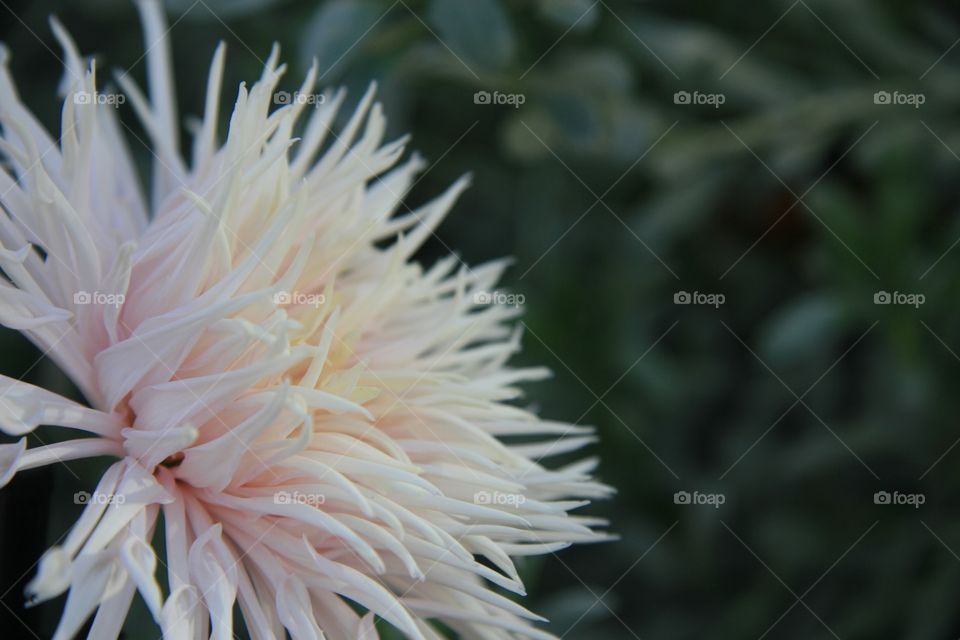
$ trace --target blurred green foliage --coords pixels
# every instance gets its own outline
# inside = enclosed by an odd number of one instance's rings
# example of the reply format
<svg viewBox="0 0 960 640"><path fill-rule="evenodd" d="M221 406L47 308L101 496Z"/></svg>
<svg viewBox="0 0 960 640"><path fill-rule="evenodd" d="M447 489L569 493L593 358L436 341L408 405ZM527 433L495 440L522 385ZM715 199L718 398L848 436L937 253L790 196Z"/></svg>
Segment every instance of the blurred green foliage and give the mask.
<svg viewBox="0 0 960 640"><path fill-rule="evenodd" d="M556 379L530 389L530 399L552 418L597 425L601 478L620 489L616 499L589 509L612 520L621 542L569 550L526 565L533 609L551 617L550 629L567 638L948 638L960 635L960 528L956 463L960 330L958 298L960 156L958 8L935 2L778 0L750 3L584 0L331 0L327 2L174 0L169 9L182 112L200 113L207 64L218 39L229 43L228 86L256 77L273 41L279 41L290 65L286 88L293 91L315 57L323 84L348 86L354 99L375 78L395 135L413 132L415 147L434 163L410 199L421 202L469 169L474 184L421 257L427 262L454 249L470 264L508 254L517 259L505 285L526 296L524 362L547 363ZM85 52L99 52L103 69L122 68L143 79L142 42L132 7L117 0L11 2L0 33L26 100L50 127L59 121L55 90L60 73L45 15L57 12ZM17 578L73 517L52 497L21 523L47 528L46 538L5 556L4 585ZM0 504L8 523L25 490L69 496L77 482L57 468ZM18 337L4 334L4 374L21 376L37 356ZM727 500L718 508L673 503L675 491L721 492ZM922 507L873 504L875 491L923 492ZM677 291L724 294L721 307L673 304ZM924 294L921 307L873 304L878 291ZM477 91L523 94L523 105L475 103ZM922 106L875 103L877 91L925 97ZM677 104L674 94L723 95L723 105ZM60 603L32 612L31 623L48 630ZM26 379L48 381L53 373L42 363ZM3 602L19 605L18 589Z"/></svg>

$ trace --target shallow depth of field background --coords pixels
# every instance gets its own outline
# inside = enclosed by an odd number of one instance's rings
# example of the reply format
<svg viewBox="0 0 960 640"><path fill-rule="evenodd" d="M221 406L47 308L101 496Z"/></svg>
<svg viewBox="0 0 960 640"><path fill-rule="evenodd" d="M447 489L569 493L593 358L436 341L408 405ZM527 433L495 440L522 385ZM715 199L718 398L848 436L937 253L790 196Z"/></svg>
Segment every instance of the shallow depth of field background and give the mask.
<svg viewBox="0 0 960 640"><path fill-rule="evenodd" d="M555 378L529 387L528 398L546 417L597 426L600 477L620 490L616 498L588 509L612 520L620 542L578 548L524 563L530 607L552 619L547 628L566 638L617 639L770 638L954 638L960 635L960 456L958 416L960 372L960 113L960 10L938 2L787 0L755 2L564 0L331 0L327 2L175 0L168 9L182 116L201 113L207 66L218 39L229 43L225 97L232 99L239 81L256 79L275 39L290 67L283 88L293 92L315 55L327 86L347 85L353 102L371 79L377 79L393 136L408 132L432 166L409 200L420 203L469 170L474 184L419 257L427 263L454 249L470 265L507 255L516 257L503 289L524 296L525 351L518 362L547 364ZM135 13L127 2L7 2L0 6L0 34L23 97L48 127L58 126L59 51L45 17L56 12L85 53L97 53L102 84L119 68L144 81L143 43ZM21 591L36 559L80 513L72 493L94 487L98 464L70 463L82 484L60 466L23 473L0 495L0 595L0 628L12 638L25 634L11 610L42 637L50 636L63 599L24 612ZM2 331L2 373L63 391L70 386L18 333ZM132 150L146 166L145 137L128 104L122 107ZM128 626L131 638L154 637L147 613L139 603ZM723 505L676 504L676 492L720 495ZM875 504L881 490L895 497L922 494L923 505ZM720 306L674 304L681 291L720 301ZM924 304L874 304L879 291L897 300Z"/></svg>

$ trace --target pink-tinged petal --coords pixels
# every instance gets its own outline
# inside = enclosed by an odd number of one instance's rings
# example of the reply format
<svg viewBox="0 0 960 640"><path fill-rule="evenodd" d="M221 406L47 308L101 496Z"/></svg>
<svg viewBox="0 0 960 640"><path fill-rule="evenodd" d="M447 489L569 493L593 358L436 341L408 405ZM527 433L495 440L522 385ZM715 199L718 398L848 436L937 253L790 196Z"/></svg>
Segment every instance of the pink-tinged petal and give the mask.
<svg viewBox="0 0 960 640"><path fill-rule="evenodd" d="M156 317L137 326L130 337L100 352L93 360L99 386L106 391L105 404L111 410L134 388L169 380L182 364L199 339L203 331L219 320L247 307L265 295L259 292L215 303L191 313L180 313Z"/></svg>
<svg viewBox="0 0 960 640"><path fill-rule="evenodd" d="M5 46L0 52L0 110L18 118L24 123L26 134L36 141L37 146L46 149L56 148L55 142L35 117L21 103L13 81L10 75L8 65L10 55ZM51 170L58 170L58 159L50 158Z"/></svg>
<svg viewBox="0 0 960 640"><path fill-rule="evenodd" d="M257 412L231 429L221 436L187 450L177 472L178 476L188 480L192 486L221 491L229 485L243 459L244 454L249 451L255 439L275 423L287 401L289 387L285 385L277 392L273 394L273 398Z"/></svg>
<svg viewBox="0 0 960 640"><path fill-rule="evenodd" d="M129 577L120 589L116 590L113 594L104 598L101 602L87 637L91 639L104 640L115 640L119 637L121 632L136 591L135 583Z"/></svg>
<svg viewBox="0 0 960 640"><path fill-rule="evenodd" d="M359 640L379 640L379 635L375 626L375 618L373 613L369 612L359 620L355 633L355 637Z"/></svg>
<svg viewBox="0 0 960 640"><path fill-rule="evenodd" d="M49 303L37 296L25 292L20 289L12 287L5 283L0 282L0 324L11 329L24 331L37 329L47 325L61 323L61 332L67 328L67 323L72 317L72 313Z"/></svg>
<svg viewBox="0 0 960 640"><path fill-rule="evenodd" d="M9 275L11 282L18 285L22 290L39 295L41 291L30 271L25 265L32 264L36 254L33 247L30 243L24 243L18 250L9 249L0 244L0 267ZM7 188L14 188L17 186L11 183Z"/></svg>
<svg viewBox="0 0 960 640"><path fill-rule="evenodd" d="M377 573L381 573L385 568L382 560L375 550L363 539L333 516L313 506L287 502L282 497L244 499L227 496L216 498L226 506L254 512L292 518L327 532L343 541ZM278 496L283 494L279 491Z"/></svg>
<svg viewBox="0 0 960 640"><path fill-rule="evenodd" d="M313 389L308 389L301 387L295 387L294 389L303 399L311 409L316 409L326 411L336 415L355 413L361 415L367 419L372 421L374 419L369 410L347 399L329 392Z"/></svg>
<svg viewBox="0 0 960 640"><path fill-rule="evenodd" d="M255 585L247 571L239 567L237 573L238 583L238 589L237 600L244 619L245 625L253 640L271 640L280 636L282 632L280 621L274 613L272 601L263 601L258 593Z"/></svg>
<svg viewBox="0 0 960 640"><path fill-rule="evenodd" d="M130 428L121 430L124 438L123 448L127 456L136 460L146 469L151 470L168 457L184 450L194 443L200 435L197 428L190 426L171 427L158 431L139 430Z"/></svg>
<svg viewBox="0 0 960 640"><path fill-rule="evenodd" d="M27 585L25 591L28 606L33 606L58 596L67 590L70 586L72 578L72 560L66 551L59 547L52 547L46 551L40 560L37 575Z"/></svg>
<svg viewBox="0 0 960 640"><path fill-rule="evenodd" d="M213 630L210 640L230 640L233 636L233 620L232 609L237 596L238 583L236 561L222 539L222 526L218 523L209 528L200 535L191 547L189 555L190 570L191 576L198 588L210 614Z"/></svg>
<svg viewBox="0 0 960 640"><path fill-rule="evenodd" d="M216 418L216 414L244 391L250 388L263 378L279 374L307 356L302 351L239 369L199 378L183 379L150 386L137 391L129 403L137 414L136 428L143 430L162 430L184 424L202 424Z"/></svg>
<svg viewBox="0 0 960 640"><path fill-rule="evenodd" d="M126 468L109 505L96 527L84 544L81 555L102 550L127 524L149 505L169 503L174 498L156 481L155 477L134 461L126 460L124 464Z"/></svg>
<svg viewBox="0 0 960 640"><path fill-rule="evenodd" d="M535 629L526 622L513 616L497 615L490 611L479 607L471 607L467 601L460 603L449 603L434 599L403 598L404 603L424 618L439 618L447 621L450 626L467 636L482 637L490 633L491 627L505 630L522 637L531 638L535 640L558 640L555 635Z"/></svg>
<svg viewBox="0 0 960 640"><path fill-rule="evenodd" d="M175 500L163 506L167 574L170 590L175 593L179 588L191 584L189 563L188 559L191 531L187 522L184 506L184 497L174 491L175 484L170 474L166 473L161 477L165 488L176 496Z"/></svg>
<svg viewBox="0 0 960 640"><path fill-rule="evenodd" d="M28 449L21 458L19 464L19 470L23 470L78 459L103 456L122 456L122 446L119 442L103 438L81 438Z"/></svg>
<svg viewBox="0 0 960 640"><path fill-rule="evenodd" d="M338 584L337 592L372 610L412 638L424 639L408 610L395 595L381 585L381 583L348 566L334 562L317 553L309 544L304 544L319 569L319 575L332 577ZM314 580L318 579L315 575Z"/></svg>
<svg viewBox="0 0 960 640"><path fill-rule="evenodd" d="M194 143L193 163L195 171L201 171L207 167L214 151L217 124L225 61L226 45L222 42L217 45L208 75L203 121L200 131L195 138Z"/></svg>
<svg viewBox="0 0 960 640"><path fill-rule="evenodd" d="M147 216L131 159L119 130L116 109L109 105L89 104L89 109L95 110L95 130L99 135L85 136L85 154L71 153L68 142L73 140L76 129L84 130L90 123L88 119L64 120L62 140L66 159L63 171L73 173L73 183L79 189L85 189L83 214L85 224L96 230L93 238L105 255L110 255L115 249L117 240L134 238L146 225ZM51 28L63 51L66 64L59 94L66 95L85 88L83 81L86 72L82 58L74 42L62 25L54 18L50 18Z"/></svg>
<svg viewBox="0 0 960 640"><path fill-rule="evenodd" d="M311 602L314 609L316 618L322 621L323 630L328 640L356 640L363 637L358 630L363 626L362 618L344 599L333 593L323 590L315 589L311 594ZM374 640L377 636L368 636L368 640Z"/></svg>
<svg viewBox="0 0 960 640"><path fill-rule="evenodd" d="M154 164L154 209L158 206L171 191L183 184L185 170L179 153L177 115L172 69L170 42L166 35L167 29L163 6L158 0L138 0L136 4L143 24L151 105L150 113L145 122L158 158Z"/></svg>
<svg viewBox="0 0 960 640"><path fill-rule="evenodd" d="M294 576L288 576L277 591L276 605L279 616L284 626L289 632L292 638L300 640L324 640L324 634L314 616L309 593L303 583Z"/></svg>
<svg viewBox="0 0 960 640"><path fill-rule="evenodd" d="M81 555L74 564L71 579L71 586L60 622L53 636L53 640L72 640L88 618L104 599L114 596L122 587L124 578L117 573L119 565L113 552L107 551Z"/></svg>
<svg viewBox="0 0 960 640"><path fill-rule="evenodd" d="M121 335L126 336L126 332L122 326L120 320L129 285L132 266L132 257L137 245L131 241L125 243L118 248L114 261L104 279L104 293L116 300L115 304L106 305L103 309L101 317L97 318L100 322L106 338L104 348L109 344L120 342ZM100 327L90 329L99 334Z"/></svg>
<svg viewBox="0 0 960 640"><path fill-rule="evenodd" d="M157 563L156 556L152 548L143 540L134 536L130 536L121 544L119 557L131 580L132 580L155 620L159 623L163 600L159 585L154 575Z"/></svg>
<svg viewBox="0 0 960 640"><path fill-rule="evenodd" d="M124 461L118 461L109 467L102 477L94 491L86 501L86 505L80 517L71 529L62 546L66 553L71 557L77 553L100 521L105 511L112 503L111 499L115 494L126 465Z"/></svg>
<svg viewBox="0 0 960 640"><path fill-rule="evenodd" d="M473 601L478 607L483 603L514 616L520 617L543 623L546 619L529 611L517 603L487 588L485 584L475 578L465 579L462 572L446 566L436 566L430 569L430 582L412 583L405 589L406 597L414 598L421 597L427 599L443 599L444 594L459 598L462 594L467 596L466 600Z"/></svg>
<svg viewBox="0 0 960 640"><path fill-rule="evenodd" d="M72 558L80 549L101 520L104 512L114 504L113 497L126 466L125 462L117 462L106 471L93 494L77 493L75 498L82 497L86 505L81 516L71 529L62 546L55 546L46 551L39 564L37 574L26 587L27 601L32 605L51 599L61 594L69 587L72 571Z"/></svg>
<svg viewBox="0 0 960 640"><path fill-rule="evenodd" d="M19 462L26 449L26 438L21 438L18 442L11 444L6 444L0 445L0 488L6 486L16 473L18 469Z"/></svg>
<svg viewBox="0 0 960 640"><path fill-rule="evenodd" d="M205 634L206 624L206 614L196 588L190 585L184 585L174 590L165 602L161 615L161 627L164 639L201 640Z"/></svg>
<svg viewBox="0 0 960 640"><path fill-rule="evenodd" d="M78 429L106 437L118 437L122 423L118 416L91 409L44 389L4 376L0 376L0 431L9 435L18 436L27 434L40 425L54 425Z"/></svg>
<svg viewBox="0 0 960 640"><path fill-rule="evenodd" d="M344 492L347 496L345 500L359 509L365 517L371 518L375 517L386 520L397 530L402 530L402 526L396 518L386 509L380 508L366 498L357 483L352 481L333 466L300 455L288 458L283 465L287 468L301 472L307 478L321 478L324 482Z"/></svg>

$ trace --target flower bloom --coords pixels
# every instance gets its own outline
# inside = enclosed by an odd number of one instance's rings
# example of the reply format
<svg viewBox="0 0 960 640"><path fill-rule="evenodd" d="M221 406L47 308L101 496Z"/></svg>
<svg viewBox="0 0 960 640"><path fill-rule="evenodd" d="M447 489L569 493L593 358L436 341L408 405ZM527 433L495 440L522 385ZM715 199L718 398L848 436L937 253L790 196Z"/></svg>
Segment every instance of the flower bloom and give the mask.
<svg viewBox="0 0 960 640"><path fill-rule="evenodd" d="M544 377L542 368L510 369L505 363L519 347L515 306L484 303L505 266L502 261L470 269L451 256L426 269L411 260L467 184L463 179L417 210L402 204L424 162L415 156L399 164L406 140L384 142L385 118L369 90L342 128L332 127L343 92L276 106L275 94L283 70L275 47L258 82L240 86L224 142L217 139L225 49L218 47L210 69L203 117L195 127L191 161L181 156L165 22L159 2L138 2L146 34L149 98L124 76L118 77L123 99L101 99L94 72L56 22L52 26L64 50L66 69L60 140L54 141L19 100L4 59L0 68L0 150L8 163L0 171L0 323L22 331L74 381L89 407L15 379L0 378L0 430L20 441L0 446L0 487L25 469L87 457L114 457L67 536L44 554L26 593L30 605L68 593L55 640L73 638L93 615L91 638L117 638L136 591L168 639L232 638L235 604L252 638L375 638L374 615L415 639L440 638L435 619L467 638L552 637L532 624L540 618L490 586L524 593L513 559L607 538L593 529L603 521L567 513L610 490L591 480L592 460L548 470L539 459L576 449L591 439L585 428L542 420L515 404L518 383ZM143 198L117 114L117 102L130 104L144 124L154 157L150 203ZM27 437L40 424L77 430L83 437L27 448ZM313 66L298 93L311 96L318 70ZM159 558L150 544L158 530L165 539L165 557Z"/></svg>

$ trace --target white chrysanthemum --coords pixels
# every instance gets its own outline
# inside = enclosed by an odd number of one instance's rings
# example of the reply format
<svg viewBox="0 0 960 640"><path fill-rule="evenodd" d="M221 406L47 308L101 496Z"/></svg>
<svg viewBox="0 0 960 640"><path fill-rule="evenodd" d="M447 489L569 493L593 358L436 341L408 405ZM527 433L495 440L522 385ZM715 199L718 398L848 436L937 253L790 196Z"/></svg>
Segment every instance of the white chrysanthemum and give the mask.
<svg viewBox="0 0 960 640"><path fill-rule="evenodd" d="M0 73L0 146L9 168L0 170L0 323L22 331L67 373L87 398L90 408L17 380L0 378L0 430L21 440L0 446L0 487L21 470L91 456L115 456L66 539L46 553L26 594L33 604L69 592L55 639L72 638L95 611L91 638L116 638L137 590L168 639L231 638L236 603L252 638L353 638L375 636L374 615L414 638L440 638L428 620L438 619L467 638L551 637L530 623L539 618L489 586L524 593L511 557L551 552L575 542L600 541L599 521L567 513L609 490L589 479L593 461L548 471L536 459L577 448L589 439L582 428L544 421L514 404L517 383L543 377L543 370L506 368L519 343L511 307L478 304L475 293L492 290L504 263L466 270L452 256L425 270L410 260L467 184L464 179L415 212L400 204L423 162L415 157L396 167L405 141L383 142L385 118L369 91L342 130L330 129L344 94L327 92L322 105L272 105L280 74L275 49L259 82L239 90L225 143L215 141L225 49L216 49L190 167L181 157L165 27L159 2L141 2L148 47L149 101L123 77L117 79L150 136L155 158L151 205L144 203L114 107L97 97L93 64L86 66L62 28L53 24L68 64L59 145L19 101L4 60ZM80 430L90 436L27 449L25 436L42 423ZM150 541L159 526L165 535L164 587ZM509 445L503 438L534 435L548 441ZM305 116L303 137L293 138L294 124ZM314 67L299 90L313 92Z"/></svg>

